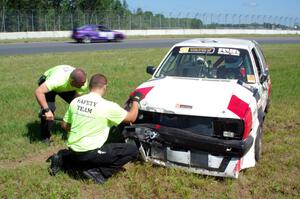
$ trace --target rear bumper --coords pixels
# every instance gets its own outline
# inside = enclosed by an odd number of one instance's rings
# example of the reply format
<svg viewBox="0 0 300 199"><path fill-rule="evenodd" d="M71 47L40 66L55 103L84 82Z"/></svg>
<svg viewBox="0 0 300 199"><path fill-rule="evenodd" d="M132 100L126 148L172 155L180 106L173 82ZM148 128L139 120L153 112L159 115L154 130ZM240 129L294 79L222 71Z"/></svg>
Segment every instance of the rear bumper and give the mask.
<svg viewBox="0 0 300 199"><path fill-rule="evenodd" d="M81 39L78 35L78 34L73 33L71 36L72 39L77 40L77 39Z"/></svg>
<svg viewBox="0 0 300 199"><path fill-rule="evenodd" d="M201 135L193 133L180 129L162 126L151 124L136 124L134 125L125 127L123 134L126 138L134 139L143 142L148 142L150 143L154 141L166 146L173 148L176 148L188 150L194 150L206 152L210 154L214 154L219 156L239 158L243 157L249 150L253 144L254 140L252 136L248 136L245 140L227 140L211 137Z"/></svg>

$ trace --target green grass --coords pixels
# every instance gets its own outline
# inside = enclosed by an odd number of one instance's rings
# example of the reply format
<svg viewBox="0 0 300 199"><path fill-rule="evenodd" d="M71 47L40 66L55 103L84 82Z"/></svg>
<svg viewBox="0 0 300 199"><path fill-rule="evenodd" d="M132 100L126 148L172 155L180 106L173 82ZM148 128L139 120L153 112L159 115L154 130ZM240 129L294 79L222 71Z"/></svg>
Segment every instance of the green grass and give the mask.
<svg viewBox="0 0 300 199"><path fill-rule="evenodd" d="M103 186L99 186L87 181L77 180L63 173L55 177L50 176L47 171L48 165L45 161L47 157L61 148L65 147L61 130L57 125L54 134L54 145L47 147L38 140L39 129L37 115L39 109L33 94L36 87L36 82L40 74L50 67L60 64L68 64L85 69L90 77L94 73L104 73L109 78L109 88L107 98L122 104L127 98L129 93L139 84L150 77L144 70L148 64L157 65L161 60L168 49L129 49L125 50L31 55L5 56L0 57L0 72L1 76L0 93L1 102L0 107L0 198L300 198L300 182L299 178L300 168L300 102L300 45L262 45L269 63L272 80L272 105L265 121L263 143L263 155L259 164L254 168L241 171L239 179L225 179L188 173L180 170L153 166L147 163L143 164L139 162L126 165L127 171L116 175ZM57 115L62 116L67 105L57 97Z"/></svg>

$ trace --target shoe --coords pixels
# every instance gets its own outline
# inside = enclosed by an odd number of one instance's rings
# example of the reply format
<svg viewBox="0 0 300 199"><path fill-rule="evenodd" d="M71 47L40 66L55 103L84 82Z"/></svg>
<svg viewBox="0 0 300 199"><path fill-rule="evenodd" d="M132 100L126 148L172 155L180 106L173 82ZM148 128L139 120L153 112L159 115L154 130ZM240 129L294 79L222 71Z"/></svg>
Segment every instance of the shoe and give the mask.
<svg viewBox="0 0 300 199"><path fill-rule="evenodd" d="M91 169L83 171L83 175L87 178L92 180L97 184L104 184L106 181L106 179L101 173L98 169L94 168L95 169Z"/></svg>
<svg viewBox="0 0 300 199"><path fill-rule="evenodd" d="M62 160L61 156L58 155L58 154L54 154L50 157L49 157L47 161L51 161L50 167L48 169L49 174L53 176L54 176L61 170Z"/></svg>

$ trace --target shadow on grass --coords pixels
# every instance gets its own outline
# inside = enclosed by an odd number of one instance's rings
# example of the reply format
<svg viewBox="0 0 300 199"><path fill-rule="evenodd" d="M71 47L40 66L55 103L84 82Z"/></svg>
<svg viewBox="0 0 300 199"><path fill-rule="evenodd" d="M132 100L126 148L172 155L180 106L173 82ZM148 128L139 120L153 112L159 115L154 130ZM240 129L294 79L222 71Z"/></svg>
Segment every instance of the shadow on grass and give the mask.
<svg viewBox="0 0 300 199"><path fill-rule="evenodd" d="M36 121L38 120L35 121L30 123L27 123L26 128L27 126L27 132L23 135L26 136L30 140L30 144L31 143L37 142L42 140L42 139L40 131L40 121ZM53 128L51 134L52 135L61 135L61 138L64 140L68 139L67 138L67 133L61 128L59 123L58 122L54 122Z"/></svg>

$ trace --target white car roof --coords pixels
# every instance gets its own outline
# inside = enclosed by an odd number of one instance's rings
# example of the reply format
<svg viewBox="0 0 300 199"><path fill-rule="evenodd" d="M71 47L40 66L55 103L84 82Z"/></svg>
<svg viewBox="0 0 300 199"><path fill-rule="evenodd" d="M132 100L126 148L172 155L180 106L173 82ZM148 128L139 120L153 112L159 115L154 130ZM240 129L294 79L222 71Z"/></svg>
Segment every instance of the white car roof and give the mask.
<svg viewBox="0 0 300 199"><path fill-rule="evenodd" d="M234 48L238 48L242 49L251 50L255 45L254 41L246 40L247 39L242 39L222 38L195 38L197 39L192 39L181 42L174 45L174 47L179 46L186 46L205 47L221 47Z"/></svg>

